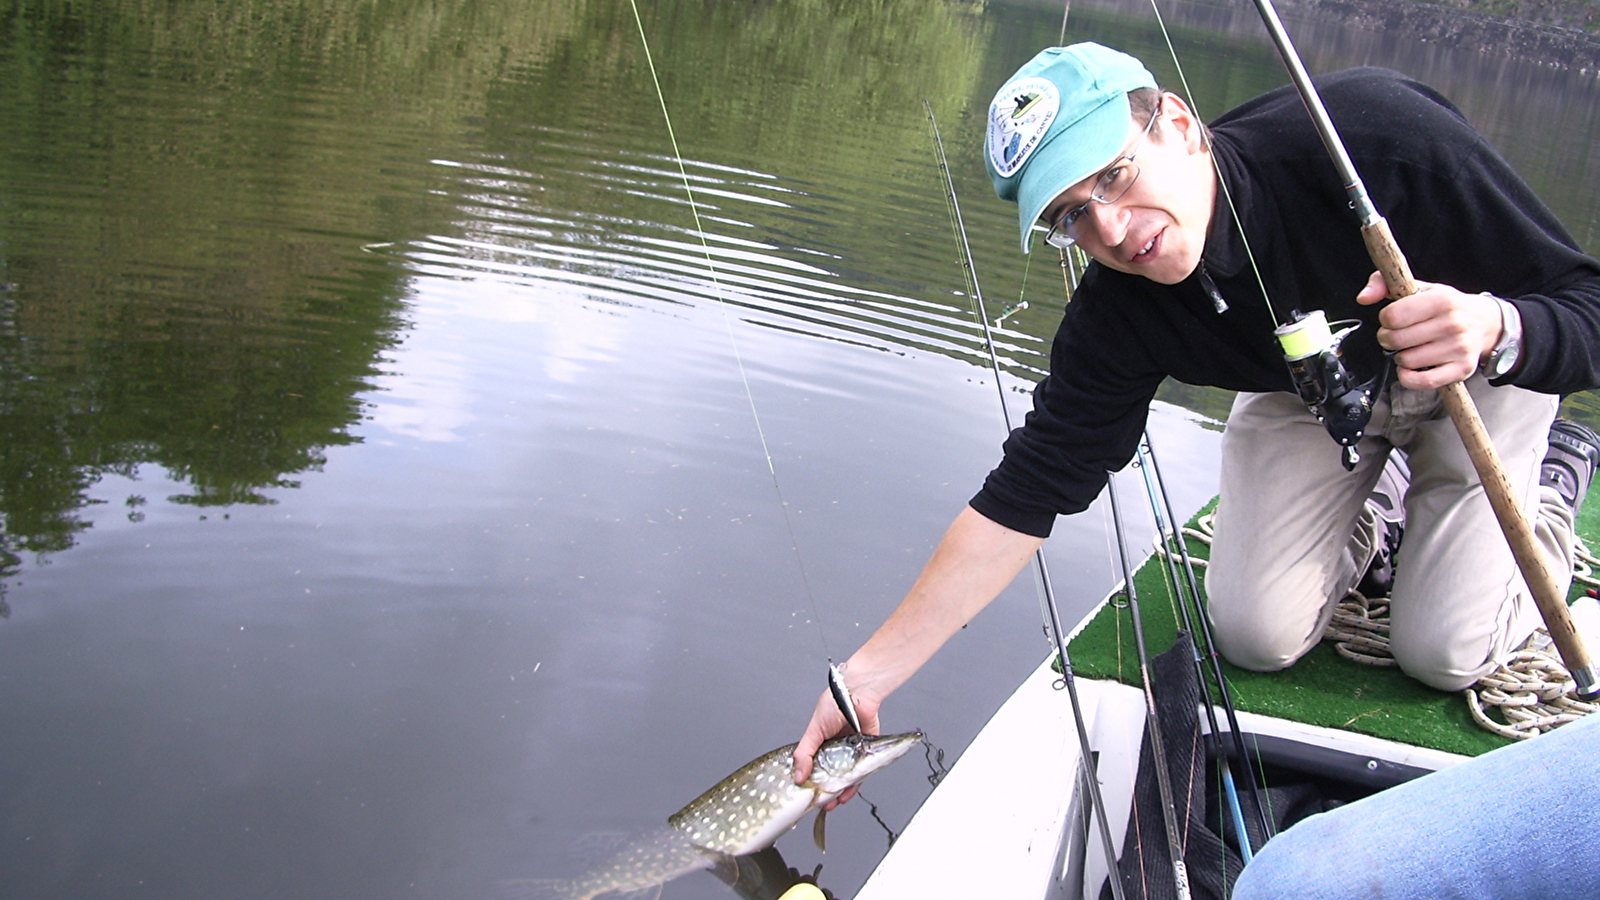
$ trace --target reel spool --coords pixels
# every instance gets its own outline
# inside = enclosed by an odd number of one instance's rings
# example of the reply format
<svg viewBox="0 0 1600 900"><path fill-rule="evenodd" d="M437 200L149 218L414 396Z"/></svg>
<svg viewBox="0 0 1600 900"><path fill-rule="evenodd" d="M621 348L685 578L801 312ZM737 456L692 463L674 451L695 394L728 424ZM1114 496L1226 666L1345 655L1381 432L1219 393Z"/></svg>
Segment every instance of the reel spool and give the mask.
<svg viewBox="0 0 1600 900"><path fill-rule="evenodd" d="M1356 319L1329 323L1321 309L1305 314L1296 310L1293 321L1275 329L1274 334L1280 345L1297 391L1308 408L1325 428L1332 439L1343 448L1341 461L1346 471L1352 471L1361 458L1357 446L1371 417L1373 397L1381 378L1359 386L1344 365L1340 350L1342 341L1361 325Z"/></svg>

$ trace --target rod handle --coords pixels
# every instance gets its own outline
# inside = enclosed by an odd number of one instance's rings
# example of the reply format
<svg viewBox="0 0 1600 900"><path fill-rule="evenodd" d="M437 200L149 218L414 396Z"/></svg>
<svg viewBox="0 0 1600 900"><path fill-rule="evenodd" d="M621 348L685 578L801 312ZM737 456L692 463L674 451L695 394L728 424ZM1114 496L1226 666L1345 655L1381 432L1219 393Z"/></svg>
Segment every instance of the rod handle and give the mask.
<svg viewBox="0 0 1600 900"><path fill-rule="evenodd" d="M1543 618L1545 626L1575 682L1578 697L1587 701L1600 697L1600 674L1588 649L1571 616L1562 586L1553 566L1536 541L1532 527L1519 502L1474 402L1462 383L1458 382L1439 387L1440 397L1462 439L1517 564ZM1408 263L1385 221L1381 216L1361 229L1370 257L1384 277L1392 297L1406 297L1418 291Z"/></svg>
<svg viewBox="0 0 1600 900"><path fill-rule="evenodd" d="M1361 227L1362 237L1371 259L1383 276L1393 298L1406 297L1419 292L1408 262L1392 233L1386 219L1376 215L1372 222Z"/></svg>

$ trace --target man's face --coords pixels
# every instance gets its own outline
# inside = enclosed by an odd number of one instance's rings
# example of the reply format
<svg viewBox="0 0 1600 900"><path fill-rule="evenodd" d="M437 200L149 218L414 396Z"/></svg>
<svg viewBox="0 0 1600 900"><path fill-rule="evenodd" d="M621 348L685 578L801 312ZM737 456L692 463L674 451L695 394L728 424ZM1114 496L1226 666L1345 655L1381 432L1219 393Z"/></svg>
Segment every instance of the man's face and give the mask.
<svg viewBox="0 0 1600 900"><path fill-rule="evenodd" d="M1113 269L1142 276L1163 284L1176 284L1193 272L1199 263L1212 214L1216 183L1208 149L1201 137L1200 124L1177 96L1167 93L1150 137L1141 137L1143 123L1130 123L1130 140L1123 155L1133 154L1140 173L1124 195L1110 203L1089 202L1075 231L1076 241L1092 258ZM1053 224L1062 213L1087 202L1101 173L1097 172L1063 192L1047 208L1042 220Z"/></svg>

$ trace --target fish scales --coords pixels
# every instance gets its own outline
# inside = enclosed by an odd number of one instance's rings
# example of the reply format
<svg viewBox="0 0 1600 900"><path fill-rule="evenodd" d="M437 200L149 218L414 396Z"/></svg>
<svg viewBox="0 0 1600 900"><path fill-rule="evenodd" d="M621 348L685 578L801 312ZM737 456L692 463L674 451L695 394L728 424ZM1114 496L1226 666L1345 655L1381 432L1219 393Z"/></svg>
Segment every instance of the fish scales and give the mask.
<svg viewBox="0 0 1600 900"><path fill-rule="evenodd" d="M667 826L641 836L580 879L533 879L509 884L530 897L584 900L603 895L625 894L655 887L690 871L711 867L719 858L754 853L769 847L812 809L820 806L903 755L923 738L918 732L886 736L854 736L826 741L817 753L811 779L799 786L793 783L792 743L752 760L668 818Z"/></svg>
<svg viewBox="0 0 1600 900"><path fill-rule="evenodd" d="M669 818L669 823L698 846L730 855L751 853L770 845L793 826L819 801L822 791L815 784L797 785L793 782L792 754L796 745L791 744L772 751L752 761L727 777Z"/></svg>

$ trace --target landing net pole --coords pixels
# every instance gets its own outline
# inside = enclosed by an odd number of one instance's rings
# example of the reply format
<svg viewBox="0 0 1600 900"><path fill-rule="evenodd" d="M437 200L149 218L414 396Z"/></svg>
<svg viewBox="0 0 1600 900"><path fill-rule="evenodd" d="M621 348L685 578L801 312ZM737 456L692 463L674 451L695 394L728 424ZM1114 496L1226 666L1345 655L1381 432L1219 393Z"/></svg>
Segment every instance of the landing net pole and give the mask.
<svg viewBox="0 0 1600 900"><path fill-rule="evenodd" d="M1153 467L1153 454L1149 448L1149 437L1147 432L1136 454L1145 485L1184 629L1191 635L1192 659L1196 677L1202 691L1204 709L1212 737L1220 743L1222 734L1212 699L1212 692L1203 661L1204 652L1190 612L1191 597L1196 615L1204 621L1204 615L1183 538L1171 513L1169 499L1167 513L1162 512L1158 494L1165 498L1165 485L1157 486L1158 475ZM1232 823L1238 837L1241 855L1247 865L1252 861L1254 849L1244 821L1242 806L1233 772L1233 761L1223 752L1221 771L1225 796ZM1260 799L1231 704L1231 698L1224 687L1220 695L1228 714L1240 763L1250 778L1249 787L1264 823L1268 820L1260 804ZM1179 569L1179 553L1190 576L1186 583ZM1219 683L1222 675L1213 650L1211 656ZM1210 650L1209 635L1204 648Z"/></svg>
<svg viewBox="0 0 1600 900"><path fill-rule="evenodd" d="M1150 671L1148 654L1118 498L1114 474L1108 472L1107 485L1124 582L1134 632L1147 715L1147 733L1150 738L1175 889L1178 900L1189 900L1191 893L1180 833L1178 827L1170 774ZM1135 814L1138 798L1134 798Z"/></svg>
<svg viewBox="0 0 1600 900"><path fill-rule="evenodd" d="M1600 698L1600 673L1571 617L1562 588L1549 561L1535 540L1533 530L1519 503L1473 400L1460 382L1439 387L1439 395L1463 441L1515 559L1541 613L1547 629L1574 681L1578 698L1588 701ZM1271 0L1253 0L1292 80L1344 182L1345 189L1361 223L1361 232L1370 257L1384 277L1393 298L1408 297L1418 290L1408 263L1385 220L1376 210Z"/></svg>

